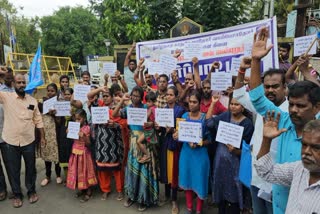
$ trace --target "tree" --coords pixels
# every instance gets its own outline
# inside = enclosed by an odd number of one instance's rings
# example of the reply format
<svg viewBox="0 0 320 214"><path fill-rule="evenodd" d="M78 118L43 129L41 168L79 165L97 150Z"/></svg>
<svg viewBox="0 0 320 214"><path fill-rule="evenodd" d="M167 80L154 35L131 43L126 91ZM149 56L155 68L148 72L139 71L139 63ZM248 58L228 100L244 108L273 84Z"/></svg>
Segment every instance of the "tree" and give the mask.
<svg viewBox="0 0 320 214"><path fill-rule="evenodd" d="M99 54L101 55L106 53L106 49L103 42L103 37L98 20L89 10L82 7L76 7L72 8L68 7L62 7L51 16L42 17L40 26L43 34L43 47L45 54L59 56L70 56L74 62L81 63L85 63L86 56L92 54Z"/></svg>

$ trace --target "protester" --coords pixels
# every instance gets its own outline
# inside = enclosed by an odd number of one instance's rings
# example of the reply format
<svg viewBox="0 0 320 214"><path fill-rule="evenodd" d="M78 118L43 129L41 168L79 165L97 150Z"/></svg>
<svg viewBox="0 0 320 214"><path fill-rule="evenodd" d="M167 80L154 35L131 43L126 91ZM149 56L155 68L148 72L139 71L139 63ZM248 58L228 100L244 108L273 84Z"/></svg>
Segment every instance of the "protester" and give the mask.
<svg viewBox="0 0 320 214"><path fill-rule="evenodd" d="M126 56L124 63L124 79L128 87L128 91L130 94L132 90L136 85L136 84L134 80L134 72L136 69L137 65L136 60L134 60L130 59L131 56L135 48L136 44L134 43L133 43Z"/></svg>
<svg viewBox="0 0 320 214"><path fill-rule="evenodd" d="M213 201L218 204L219 210L219 214L238 213L245 208L245 204L244 200L246 191L244 186L239 182L239 171L241 150L242 144L239 149L229 144L226 145L218 142L213 142L218 144L217 147L213 165L212 192L213 190ZM223 113L215 117L212 117L212 110L214 109L214 105L218 102L219 98L214 96L213 95L211 104L206 115L207 121L207 126L213 135L212 139L216 139L216 135L220 121L222 121L244 127L241 144L250 142L254 129L252 122L246 110L235 98L231 99L228 112Z"/></svg>
<svg viewBox="0 0 320 214"><path fill-rule="evenodd" d="M37 101L29 95L25 93L26 81L24 76L18 73L14 78L14 87L16 93L12 94L11 92L0 92L0 103L3 104L4 116L4 127L2 133L2 137L5 143L4 147L4 159L7 160L7 167L9 179L14 197L13 200L13 206L16 208L21 207L23 203L23 196L20 183L21 159L21 155L23 158L26 166L25 183L26 185L28 198L30 203L35 203L39 199L35 189L36 176L35 155L35 126L40 132L41 137L40 141L42 145L46 144L42 118L38 108Z"/></svg>
<svg viewBox="0 0 320 214"><path fill-rule="evenodd" d="M173 109L174 119L174 127L160 127L156 122L155 126L158 131L160 128L161 137L164 137L160 146L160 174L159 181L165 184L165 194L166 200L169 200L171 195L172 205L172 214L179 214L179 209L177 200L178 188L179 161L181 145L178 141L173 139L174 128L176 125L176 119L181 117L185 112L184 108L177 104L178 98L178 90L174 86L170 86L167 91L166 97L167 99L167 105L165 108L169 109Z"/></svg>
<svg viewBox="0 0 320 214"><path fill-rule="evenodd" d="M55 116L56 111L54 109L50 109L48 113L42 115L43 122L45 131L45 135L47 143L45 146L39 146L40 157L45 161L46 178L41 181L41 187L47 186L46 185L51 182L51 172L52 162L55 166L56 180L57 185L62 183L61 173L61 169L59 163L59 158L58 154L59 154L57 139L58 139L57 132L58 128L57 127L57 119ZM56 96L58 89L56 83L50 83L47 87L47 97L43 97L43 102ZM43 104L39 102L39 108L42 113L43 111Z"/></svg>
<svg viewBox="0 0 320 214"><path fill-rule="evenodd" d="M66 88L70 88L69 87L70 78L66 75L61 75L59 79L60 87L60 89L57 94L57 97L59 101L63 101L64 99L64 91Z"/></svg>
<svg viewBox="0 0 320 214"><path fill-rule="evenodd" d="M280 70L282 70L285 74L289 68L290 68L291 64L289 61L289 59L291 47L289 43L280 43L279 46L279 66Z"/></svg>
<svg viewBox="0 0 320 214"><path fill-rule="evenodd" d="M320 210L319 198L320 200L320 188L319 184L320 178L320 155L319 151L320 145L320 120L311 120L305 125L302 131L302 146L301 153L302 159L292 163L274 164L271 157L270 150L270 146L272 139L280 135L287 130L285 129L278 129L278 125L280 117L279 112L276 117L273 110L272 112L268 112L264 126L263 135L264 133L263 140L259 153L255 162L255 166L258 173L261 177L269 182L275 183L289 187L290 187L288 202L285 212L286 214L297 213L318 213Z"/></svg>
<svg viewBox="0 0 320 214"><path fill-rule="evenodd" d="M263 119L261 115L257 113L250 100L249 93L245 91L247 90L245 83L245 75L246 69L251 68L251 58L247 57L244 57L241 62L240 69L236 81L233 97L242 105L252 113L254 118L256 118L255 123L255 127L253 135L251 140L250 145L252 145L252 160L256 159L256 156L260 148L262 140L262 127ZM288 112L288 102L285 96L287 91L284 74L282 70L276 69L271 69L264 73L263 82L264 88L264 92L266 97L283 111ZM272 214L272 184L266 182L261 179L257 174L254 168L252 168L251 193L253 208L254 213L261 214ZM278 140L276 137L272 142L271 153L274 161L276 158Z"/></svg>
<svg viewBox="0 0 320 214"><path fill-rule="evenodd" d="M201 96L199 92L194 91L190 94L189 101L189 106L190 112L187 112L182 115L182 119L192 122L197 122L202 124L202 142L183 142L179 162L179 187L183 189L185 193L187 209L187 213L193 213L193 194L195 193L197 197L196 213L198 214L202 212L204 199L208 196L208 185L210 165L209 160L208 154L206 146L209 143L208 138L209 133L206 131L205 120L205 114L200 112L200 106ZM178 141L178 132L175 132L173 139Z"/></svg>
<svg viewBox="0 0 320 214"><path fill-rule="evenodd" d="M0 85L0 91L3 92L14 92L13 84L13 80L14 78L12 72L10 72L4 71L2 75L0 76L3 76L3 81L4 83ZM8 174L7 160L3 159L6 157L4 151L5 153L5 148L3 148L5 145L4 141L2 138L2 134L4 119L3 105L1 103L0 105L0 148L4 165L6 169L6 170ZM1 161L1 157L0 159L0 201L2 201L6 199L7 195L7 188L4 171L2 167ZM2 67L1 66L1 70L2 70ZM4 70L6 70L7 69L3 69ZM8 177L10 177L9 174Z"/></svg>
<svg viewBox="0 0 320 214"><path fill-rule="evenodd" d="M265 115L267 111L281 112L281 117L279 123L279 129L286 128L288 131L281 135L278 142L276 158L276 163L294 162L301 159L301 137L303 128L306 123L314 119L319 110L318 102L319 102L318 90L319 86L313 82L305 81L297 82L289 88L288 98L289 104L289 113L282 111L270 101L266 97L264 94L264 89L262 84L261 86L260 69L260 63L262 58L267 55L272 48L272 45L266 47L269 33L267 28L263 28L255 35L252 50L251 76L250 79L250 92L249 92L251 101L257 112L261 115ZM286 208L289 192L289 188L281 185L274 185L272 192L273 196L272 200L274 213L284 213Z"/></svg>
<svg viewBox="0 0 320 214"><path fill-rule="evenodd" d="M83 82L83 83L87 83L89 86L91 83L91 76L89 71L83 71L81 74L81 78Z"/></svg>
<svg viewBox="0 0 320 214"><path fill-rule="evenodd" d="M142 133L143 127L136 125L129 125L130 129L130 149L128 155L128 159L125 176L125 192L128 198L124 205L126 207L130 207L134 202L138 202L139 206L138 210L142 211L146 210L147 206L155 205L158 203L159 195L159 190L157 173L157 169L153 145L151 145L148 148L151 158L149 162L142 164L137 161L139 156L136 142L139 137ZM132 89L131 94L131 98L132 104L124 108L120 111L121 106L123 105L124 101L130 98L127 96L123 96L120 101L120 102L114 110L112 116L116 117L120 115L123 118L127 118L127 108L146 108L146 106L142 104L143 93L143 89L137 86Z"/></svg>
<svg viewBox="0 0 320 214"><path fill-rule="evenodd" d="M94 124L95 146L95 155L97 167L97 171L99 182L99 186L103 193L101 199L106 200L111 192L111 180L114 175L116 185L116 189L118 193L117 200L122 200L124 196L123 195L123 183L122 179L121 170L123 157L123 145L122 136L121 132L120 125L114 122L112 115L112 109L113 99L112 95L107 87L101 87L97 89L92 91L88 95L88 99L90 99L101 92L102 92L103 102L104 106L109 107L109 116L110 118L106 124Z"/></svg>
<svg viewBox="0 0 320 214"><path fill-rule="evenodd" d="M72 148L72 152L70 156L68 167L67 183L66 186L71 189L77 189L81 191L77 196L82 196L79 202L85 202L89 200L92 196L92 191L90 187L95 185L98 183L95 174L94 165L89 147L91 143L90 140L90 128L87 123L86 116L86 112L82 109L78 109L75 114L75 121L80 123L79 140L74 140Z"/></svg>

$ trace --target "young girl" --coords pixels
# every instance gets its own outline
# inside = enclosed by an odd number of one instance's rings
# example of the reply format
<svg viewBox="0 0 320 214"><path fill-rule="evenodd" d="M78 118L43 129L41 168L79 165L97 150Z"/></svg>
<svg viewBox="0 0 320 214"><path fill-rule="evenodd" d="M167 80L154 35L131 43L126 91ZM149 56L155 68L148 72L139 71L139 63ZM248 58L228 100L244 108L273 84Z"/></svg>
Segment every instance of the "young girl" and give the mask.
<svg viewBox="0 0 320 214"><path fill-rule="evenodd" d="M156 99L156 95L154 92L150 91L145 97L147 104L148 112L147 110L148 122L145 124L143 134L138 138L137 143L138 148L142 155L143 156L138 159L138 162L143 163L150 161L150 155L146 147L148 143L149 144L153 144L157 143L157 139L155 131L153 127L155 119L155 108L156 108L155 104L157 97Z"/></svg>
<svg viewBox="0 0 320 214"><path fill-rule="evenodd" d="M61 184L62 183L61 174L61 169L59 165L58 150L57 136L56 123L55 111L50 109L49 113L43 115L43 120L45 132L45 136L47 141L47 143L45 146L41 146L40 150L40 154L41 158L45 161L46 174L46 178L44 178L41 182L41 186L46 186L51 180L51 173L52 161L55 165L56 179L57 184ZM58 89L56 83L52 83L47 86L47 97L43 98L43 101L52 98L57 95L57 93ZM39 108L42 112L42 106L39 106Z"/></svg>
<svg viewBox="0 0 320 214"><path fill-rule="evenodd" d="M178 214L179 212L177 201L178 184L179 162L179 158L181 146L178 141L174 140L172 136L174 131L174 128L161 127L160 131L161 133L161 137L159 137L160 147L160 182L165 184L165 193L166 199L169 199L171 195L172 205L172 214ZM165 108L173 109L174 113L174 121L179 118L185 113L185 109L181 106L177 104L178 96L178 91L176 87L170 86L167 91L166 97L167 99L167 105ZM157 130L158 128L158 124L154 123Z"/></svg>
<svg viewBox="0 0 320 214"><path fill-rule="evenodd" d="M59 155L59 159L60 167L64 169L65 176L67 179L68 169L68 164L70 156L72 149L73 140L68 138L67 139L67 135L66 131L68 126L68 122L72 120L72 116L74 113L76 109L72 106L71 112L71 116L68 116L60 117L59 124L59 136L58 141ZM70 101L73 93L73 89L71 88L65 88L63 93L64 101Z"/></svg>
<svg viewBox="0 0 320 214"><path fill-rule="evenodd" d="M89 187L97 184L97 181L94 169L94 166L90 150L89 151L90 141L90 128L86 121L86 112L82 109L78 109L75 114L75 121L80 123L79 139L74 141L72 148L72 153L71 153L68 166L67 187L71 189L77 189L82 190L83 196L80 202L85 202L89 200L92 196L92 192Z"/></svg>

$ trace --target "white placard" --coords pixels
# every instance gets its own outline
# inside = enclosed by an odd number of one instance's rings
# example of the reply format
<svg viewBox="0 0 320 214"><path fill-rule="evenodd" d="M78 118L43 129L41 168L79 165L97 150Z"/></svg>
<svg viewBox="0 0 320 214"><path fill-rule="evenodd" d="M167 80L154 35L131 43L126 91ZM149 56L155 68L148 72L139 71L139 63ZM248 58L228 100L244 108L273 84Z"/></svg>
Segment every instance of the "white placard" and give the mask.
<svg viewBox="0 0 320 214"><path fill-rule="evenodd" d="M159 62L161 66L162 70L163 73L169 75L173 72L172 71L177 69L177 59L170 55L166 55L162 54L161 56L160 54L160 62Z"/></svg>
<svg viewBox="0 0 320 214"><path fill-rule="evenodd" d="M117 69L117 65L116 63L108 62L107 63L103 63L102 74L108 74L112 76L116 74L115 73Z"/></svg>
<svg viewBox="0 0 320 214"><path fill-rule="evenodd" d="M91 111L92 123L95 124L104 124L108 123L109 117L109 107L91 107Z"/></svg>
<svg viewBox="0 0 320 214"><path fill-rule="evenodd" d="M251 56L252 52L252 49L253 43L248 43L244 44L244 56L246 57Z"/></svg>
<svg viewBox="0 0 320 214"><path fill-rule="evenodd" d="M87 94L88 94L90 90L90 86L88 85L84 85L78 84L74 86L74 100L79 100L83 102L85 102L87 99Z"/></svg>
<svg viewBox="0 0 320 214"><path fill-rule="evenodd" d="M219 91L223 91L227 89L228 87L232 86L232 75L231 73L223 72L214 72L212 73L211 74L211 90Z"/></svg>
<svg viewBox="0 0 320 214"><path fill-rule="evenodd" d="M80 123L78 122L70 122L72 121L68 122L68 129L67 138L74 139L79 139L80 125Z"/></svg>
<svg viewBox="0 0 320 214"><path fill-rule="evenodd" d="M157 74L155 73L159 74L162 74L163 73L162 69L163 70L160 63L158 62L149 62L148 65L148 74L153 75Z"/></svg>
<svg viewBox="0 0 320 214"><path fill-rule="evenodd" d="M232 57L234 58L232 58L231 67L231 71L232 75L237 76L238 74L238 70L239 72L241 62L241 58Z"/></svg>
<svg viewBox="0 0 320 214"><path fill-rule="evenodd" d="M155 111L155 122L161 127L174 127L174 114L173 109L161 108L156 108Z"/></svg>
<svg viewBox="0 0 320 214"><path fill-rule="evenodd" d="M202 45L204 44L198 43L186 43L184 46L184 50L183 54L185 59L193 59L191 58L196 57L200 59L202 55Z"/></svg>
<svg viewBox="0 0 320 214"><path fill-rule="evenodd" d="M147 121L147 109L143 108L134 108L128 107L127 110L127 119L128 125L138 125L143 126Z"/></svg>
<svg viewBox="0 0 320 214"><path fill-rule="evenodd" d="M71 108L70 101L58 101L60 102L56 102L54 107L56 111L56 116L71 116Z"/></svg>
<svg viewBox="0 0 320 214"><path fill-rule="evenodd" d="M54 109L54 106L57 101L57 96L55 96L43 102L43 114L47 114L49 111Z"/></svg>
<svg viewBox="0 0 320 214"><path fill-rule="evenodd" d="M179 126L178 137L179 141L184 142L190 142L197 143L202 142L202 125L201 123L193 122L181 121L179 122Z"/></svg>
<svg viewBox="0 0 320 214"><path fill-rule="evenodd" d="M313 41L316 37L317 35L315 34L313 35L305 36L297 38L294 38L294 55L295 57L298 56L305 54L305 53ZM316 41L308 53L308 55L316 54L316 49L317 43Z"/></svg>
<svg viewBox="0 0 320 214"><path fill-rule="evenodd" d="M219 121L219 123L216 137L216 141L217 141L224 144L229 144L237 148L240 148L242 140L242 138L244 127L237 125L229 123L223 121Z"/></svg>

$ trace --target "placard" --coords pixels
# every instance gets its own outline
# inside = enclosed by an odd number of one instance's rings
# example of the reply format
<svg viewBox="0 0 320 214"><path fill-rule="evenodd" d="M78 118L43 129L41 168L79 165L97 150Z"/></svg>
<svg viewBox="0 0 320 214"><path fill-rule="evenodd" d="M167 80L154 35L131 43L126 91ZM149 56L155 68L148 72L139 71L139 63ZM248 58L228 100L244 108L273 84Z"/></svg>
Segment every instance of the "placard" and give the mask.
<svg viewBox="0 0 320 214"><path fill-rule="evenodd" d="M147 109L143 108L134 108L128 107L127 110L127 119L128 125L138 125L143 126L147 121Z"/></svg>
<svg viewBox="0 0 320 214"><path fill-rule="evenodd" d="M186 43L184 46L184 50L183 55L185 59L192 59L194 57L201 58L202 52L202 45L204 44L198 43Z"/></svg>
<svg viewBox="0 0 320 214"><path fill-rule="evenodd" d="M248 43L244 44L244 56L247 57L251 56L252 52L252 49L253 43Z"/></svg>
<svg viewBox="0 0 320 214"><path fill-rule="evenodd" d="M88 85L84 85L78 84L74 86L74 100L79 100L83 102L85 102L87 99L87 94L88 94L90 90L90 86Z"/></svg>
<svg viewBox="0 0 320 214"><path fill-rule="evenodd" d="M47 114L50 110L54 110L54 106L57 101L57 96L55 96L43 102L43 114Z"/></svg>
<svg viewBox="0 0 320 214"><path fill-rule="evenodd" d="M313 35L306 36L295 38L294 39L294 55L295 57L298 56L305 54L309 47L312 43L314 39L315 39L317 35L315 34ZM316 54L316 51L317 43L316 41L308 53L308 55Z"/></svg>
<svg viewBox="0 0 320 214"><path fill-rule="evenodd" d="M109 107L91 107L91 113L92 123L95 124L104 124L108 123L109 117Z"/></svg>
<svg viewBox="0 0 320 214"><path fill-rule="evenodd" d="M202 123L184 121L180 121L179 123L178 140L182 142L190 142L197 143L202 143Z"/></svg>
<svg viewBox="0 0 320 214"><path fill-rule="evenodd" d="M58 101L60 102L56 102L54 107L56 111L56 116L71 116L71 108L70 101Z"/></svg>
<svg viewBox="0 0 320 214"><path fill-rule="evenodd" d="M173 109L165 108L156 108L155 111L155 122L161 127L174 127L174 113Z"/></svg>
<svg viewBox="0 0 320 214"><path fill-rule="evenodd" d="M75 122L69 121L68 124L68 129L67 138L73 139L77 139L78 141L79 137L80 128L80 124L79 122Z"/></svg>
<svg viewBox="0 0 320 214"><path fill-rule="evenodd" d="M224 144L229 144L235 147L236 148L240 148L242 140L242 136L244 128L244 127L237 125L229 123L223 121L219 121L219 123L216 137L216 141L217 141Z"/></svg>
<svg viewBox="0 0 320 214"><path fill-rule="evenodd" d="M117 64L115 63L109 62L105 62L107 63L103 63L102 74L108 74L112 76L114 76L117 69Z"/></svg>
<svg viewBox="0 0 320 214"><path fill-rule="evenodd" d="M237 76L238 74L238 70L239 72L241 62L241 58L239 58L233 57L231 63L231 72L233 76Z"/></svg>
<svg viewBox="0 0 320 214"><path fill-rule="evenodd" d="M212 73L211 74L211 90L219 91L223 91L227 89L228 87L232 86L232 75L231 73L223 72L214 72Z"/></svg>
<svg viewBox="0 0 320 214"><path fill-rule="evenodd" d="M153 75L157 74L155 73L159 74L162 74L163 72L163 70L160 63L158 62L148 62L148 74Z"/></svg>
<svg viewBox="0 0 320 214"><path fill-rule="evenodd" d="M160 62L159 62L162 69L162 72L165 74L170 75L174 69L175 71L177 67L177 59L170 55L163 55L163 53L160 57Z"/></svg>

